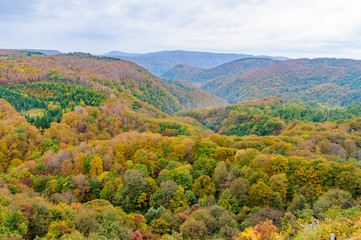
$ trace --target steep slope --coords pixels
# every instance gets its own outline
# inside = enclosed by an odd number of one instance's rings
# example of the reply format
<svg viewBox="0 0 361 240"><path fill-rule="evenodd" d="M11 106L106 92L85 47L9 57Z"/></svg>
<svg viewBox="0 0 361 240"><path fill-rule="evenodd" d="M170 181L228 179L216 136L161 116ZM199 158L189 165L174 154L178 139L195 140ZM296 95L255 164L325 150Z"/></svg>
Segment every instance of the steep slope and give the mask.
<svg viewBox="0 0 361 240"><path fill-rule="evenodd" d="M303 59L289 60L271 65L267 67L256 70L246 72L237 77L220 82L215 81L211 81L202 86L203 89L223 98L227 100L231 103L235 103L245 100L250 100L259 99L268 96L275 96L280 97L286 100L300 99L306 101L310 100L335 105L345 105L354 102L361 101L361 61L346 59L339 59L322 58L318 59Z"/></svg>
<svg viewBox="0 0 361 240"><path fill-rule="evenodd" d="M134 96L140 100L153 105L164 112L171 113L182 108L177 99L160 84L162 80L157 78L144 69L134 63L116 59L95 57L89 54L77 53L71 54L63 54L47 56L45 55L36 55L12 58L2 62L4 70L0 74L0 84L6 86L10 84L17 84L42 81L49 81L62 82L68 84L79 84L92 87L108 94L122 92Z"/></svg>
<svg viewBox="0 0 361 240"><path fill-rule="evenodd" d="M300 101L287 103L282 99L275 97L267 97L259 100L247 101L223 107L215 107L203 109L198 109L182 110L177 113L178 116L194 118L208 128L220 134L232 135L236 135L240 136L253 134L260 135L278 135L288 123L295 121L314 122L318 123L327 122L332 122L343 119L349 119L361 117L361 103L354 103L342 108L332 109L325 107L320 108Z"/></svg>
<svg viewBox="0 0 361 240"><path fill-rule="evenodd" d="M21 51L2 50L0 53L3 59L0 63L0 68L4 70L0 72L0 85L4 86L42 81L51 81L60 82L68 84L79 84L94 88L98 91L104 92L109 95L123 93L131 95L142 101L152 105L166 113L172 113L187 107L187 104L182 106L177 98L180 95L186 95L186 92L179 92L192 90L189 88L178 89L175 95L165 88L166 84L170 90L172 82L165 83L162 79L157 78L145 69L134 63L115 58L110 58L98 57L83 53L61 54L49 56L36 53ZM198 93L197 97L191 94L187 98L196 97L198 99L188 99L193 103L192 107L209 106L220 98L197 89ZM209 101L212 97L218 99L214 101ZM207 95L207 98L202 99L202 95Z"/></svg>
<svg viewBox="0 0 361 240"><path fill-rule="evenodd" d="M163 106L154 97L166 102L170 90L180 99L185 98L188 106L192 94L201 95L202 91L188 83L167 81L156 78L135 64L112 59L99 58L84 54L63 55L52 57L24 52L0 52L1 93L0 107L0 239L208 239L258 239L286 239L292 234L293 239L327 239L336 230L340 235L356 239L360 236L361 163L361 102L334 109L318 104L296 102L286 103L281 99L273 97L226 106L201 109L182 110L172 117L156 108ZM21 110L36 110L45 114L59 113L63 116L45 127L29 124L30 113L20 114ZM149 104L138 98L148 100Z"/></svg>
<svg viewBox="0 0 361 240"><path fill-rule="evenodd" d="M264 58L243 58L245 59L240 59L226 63L210 69L193 68L189 66L182 64L177 65L173 67L166 72L161 77L168 79L176 80L180 80L189 82L198 86L209 81L213 79L217 79L221 80L233 77L238 76L247 71L259 69L279 62L281 61Z"/></svg>
<svg viewBox="0 0 361 240"><path fill-rule="evenodd" d="M178 99L180 104L186 109L193 108L204 108L212 106L216 107L217 106L225 106L229 104L227 101L212 94L196 87L188 82L168 80L163 80L165 81L161 84Z"/></svg>
<svg viewBox="0 0 361 240"><path fill-rule="evenodd" d="M123 112L131 109L118 108L117 100L113 98L101 107L79 106L73 111L64 114L62 121L43 131L32 126L5 101L0 99L0 157L1 226L0 239L168 239L172 238L197 239L245 239L259 229L272 233L272 239L286 239L292 229L295 238L312 239L309 226L305 227L300 222L312 223L312 228L321 227L323 240L328 238L335 229L348 227L347 236L355 237L360 236L360 206L356 204L360 197L361 171L360 167L361 153L361 118L323 123L294 121L283 124L283 119L264 116L279 100L274 99L231 106L204 112L210 117L224 111L227 115L222 124L226 127L240 121L239 128L229 130L246 130L259 135L243 136L241 131L237 137L215 134L210 130L200 131L187 124L182 124L173 119L149 119L139 118ZM286 229L276 227L269 218L275 219L275 224L288 224ZM239 227L243 223L256 227L246 229L244 233ZM337 224L331 224L331 219L322 220L329 216L339 219ZM308 213L297 218L289 211ZM209 197L213 203L206 205L200 204ZM359 218L345 218L351 214Z"/></svg>
<svg viewBox="0 0 361 240"><path fill-rule="evenodd" d="M160 76L160 77L171 80L179 80L188 82L193 84L197 84L198 80L196 77L199 74L207 70L197 67L192 67L185 64L177 64L169 69L169 70Z"/></svg>
<svg viewBox="0 0 361 240"><path fill-rule="evenodd" d="M155 75L159 76L166 72L170 68L178 64L185 64L194 67L199 67L205 69L209 69L228 62L239 59L244 58L254 57L255 56L243 54L223 53L197 52L189 51L182 51L178 50L176 51L165 51L143 54L135 56L119 55L114 55L104 54L107 56L117 57L134 62L147 69ZM275 57L275 59L284 59L284 57Z"/></svg>

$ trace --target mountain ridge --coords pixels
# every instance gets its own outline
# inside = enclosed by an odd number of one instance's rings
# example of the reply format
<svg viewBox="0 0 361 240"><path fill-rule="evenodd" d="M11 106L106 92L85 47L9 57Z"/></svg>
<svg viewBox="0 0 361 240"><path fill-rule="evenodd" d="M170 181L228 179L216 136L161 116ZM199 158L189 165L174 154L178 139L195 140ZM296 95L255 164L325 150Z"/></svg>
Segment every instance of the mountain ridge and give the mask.
<svg viewBox="0 0 361 240"><path fill-rule="evenodd" d="M221 80L234 77L243 73L247 71L254 70L261 68L280 62L279 60L275 60L267 58L243 58L228 62L220 65L210 69L193 68L189 66L183 64L179 64L175 66L170 69L165 73L160 76L167 79L179 80L186 81L199 86L205 83L214 79L219 79Z"/></svg>
<svg viewBox="0 0 361 240"><path fill-rule="evenodd" d="M236 77L230 78L220 84L216 82L208 82L202 86L202 89L209 91L233 103L245 100L253 100L268 96L275 96L280 97L286 100L291 100L299 98L305 101L310 100L316 100L324 103L328 102L332 105L346 105L354 101L361 101L361 84L360 80L361 72L361 60L328 58L319 58L311 59L303 58L301 59L293 59L284 61L256 70L246 72Z"/></svg>
<svg viewBox="0 0 361 240"><path fill-rule="evenodd" d="M345 107L333 108L317 102L287 101L277 97L269 97L230 105L197 109L187 109L220 100L186 82L160 79L135 63L111 57L102 57L81 53L60 54L48 56L37 52L0 50L0 220L0 239L178 239L222 239L226 240L273 239L328 239L332 232L355 239L360 236L361 222L361 102L351 104ZM358 62L319 59L314 61L301 59L245 72L242 79L235 78L228 84L247 84L246 79L257 84L268 80L253 78L258 76L279 77L268 81L285 88L305 82L312 85L308 73L321 83L333 84L341 79L350 88L360 88L359 80L350 85L348 81L355 79L360 68ZM288 86L282 83L290 78Z"/></svg>
<svg viewBox="0 0 361 240"><path fill-rule="evenodd" d="M81 53L76 53L49 55L51 56L34 54L29 56L28 52L5 50L1 50L0 55L8 59L0 62L1 67L10 69L7 71L0 72L0 84L5 87L11 85L23 84L48 80L74 84L80 84L111 93L116 94L123 93L128 94L167 113L175 112L183 108L198 107L198 105L207 106L207 101L217 105L228 105L227 101L219 98L214 95L192 86L178 88L172 85L179 83L172 81L165 81L155 76L145 69L135 63L115 58L102 57ZM178 100L177 96L182 96L182 105ZM167 90L172 88L174 92ZM201 97L198 96L203 96L205 100Z"/></svg>
<svg viewBox="0 0 361 240"><path fill-rule="evenodd" d="M226 53L198 52L199 51L192 51L178 50L170 51L166 51L154 52L142 54L135 56L122 56L112 55L112 57L116 57L134 62L147 69L151 72L157 76L160 76L173 66L182 63L194 67L200 67L205 69L209 69L217 66L227 62L243 58L254 57L258 57L248 54ZM283 60L289 58L283 57L275 57L273 58ZM109 56L109 53L107 53L103 56ZM261 56L262 59L265 56Z"/></svg>

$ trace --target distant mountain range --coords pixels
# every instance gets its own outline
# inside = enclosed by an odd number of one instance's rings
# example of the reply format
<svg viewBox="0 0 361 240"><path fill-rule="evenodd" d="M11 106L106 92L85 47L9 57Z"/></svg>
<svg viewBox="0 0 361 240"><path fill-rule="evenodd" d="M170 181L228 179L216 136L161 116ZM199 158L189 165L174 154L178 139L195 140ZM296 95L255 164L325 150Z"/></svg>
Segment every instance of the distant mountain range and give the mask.
<svg viewBox="0 0 361 240"><path fill-rule="evenodd" d="M188 51L177 50L175 51L165 51L142 54L132 53L126 53L115 51L103 54L103 56L116 57L134 62L147 69L152 73L159 76L168 71L169 69L178 64L183 64L188 65L192 67L197 67L205 69L209 69L225 63L239 59L246 58L254 58L258 56L249 55L245 54L223 53L200 52ZM279 57L259 56L261 58L265 57L277 60L285 60L289 58L284 57Z"/></svg>
<svg viewBox="0 0 361 240"><path fill-rule="evenodd" d="M128 53L117 51L113 51L109 52L105 54L103 54L104 56L113 57L122 56L129 57L133 57L141 55L142 54L136 53Z"/></svg>
<svg viewBox="0 0 361 240"><path fill-rule="evenodd" d="M167 71L161 77L168 79L187 81L230 102L231 104L247 100L255 100L270 96L274 96L279 97L285 100L291 100L300 99L304 101L315 101L323 103L327 103L334 106L341 106L346 105L352 102L357 102L361 101L361 61L357 60L347 59L320 58L316 59L299 59L280 61L279 60L256 58L247 58L226 63L211 69L204 69L191 67L183 64L177 65Z"/></svg>
<svg viewBox="0 0 361 240"><path fill-rule="evenodd" d="M137 63L162 78L170 80L180 80L175 82L164 81L150 74L145 74L161 85L165 95L170 96L169 94L176 98L175 102L167 106L167 110L161 110L171 112L179 108L188 108L227 105L247 100L255 100L270 96L280 97L286 101L300 99L304 101L311 101L328 104L332 106L343 106L353 102L361 102L361 60L327 58L305 59L289 59L282 57L266 57L238 54L200 52L180 51L166 51L142 54L136 53L126 53L113 51L103 55L105 56L119 58ZM61 51L53 50L22 49L22 51L39 52L48 55L57 54ZM148 102L156 106L162 105L158 100L157 105L144 97L143 101ZM138 89L133 95L140 94L143 90ZM140 67L133 75L138 71L147 72ZM190 83L199 87L199 89L189 84Z"/></svg>
<svg viewBox="0 0 361 240"><path fill-rule="evenodd" d="M260 99L267 96L275 96L287 100L300 99L306 101L310 100L337 106L361 101L361 61L357 60L345 59L317 58L319 59L297 59L280 62L255 70L247 71L235 77L211 80L202 85L201 88L229 101L231 103L235 103L247 100L251 100Z"/></svg>
<svg viewBox="0 0 361 240"><path fill-rule="evenodd" d="M73 53L52 55L38 54L39 51L35 51L35 54L28 55L33 51L23 50L18 51L10 50L0 50L0 56L7 57L8 61L0 60L8 68L14 67L14 71L0 71L0 91L2 86L13 85L54 80L87 86L91 86L97 89L106 89L101 92L106 92L110 95L127 94L132 96L143 102L151 105L165 113L169 114L182 109L197 108L228 105L227 101L198 88L187 82L175 81L161 79L153 75L147 70L132 62L126 61L116 58L111 58L101 57L83 53Z"/></svg>
<svg viewBox="0 0 361 240"><path fill-rule="evenodd" d="M238 76L247 71L254 70L266 67L273 64L281 62L280 60L276 60L265 58L245 58L223 64L219 66L209 69L205 69L194 67L189 66L184 64L179 64L175 66L170 69L165 73L160 76L167 79L186 81L198 86L211 80L215 81L216 80L222 83L223 81L228 79L234 77Z"/></svg>

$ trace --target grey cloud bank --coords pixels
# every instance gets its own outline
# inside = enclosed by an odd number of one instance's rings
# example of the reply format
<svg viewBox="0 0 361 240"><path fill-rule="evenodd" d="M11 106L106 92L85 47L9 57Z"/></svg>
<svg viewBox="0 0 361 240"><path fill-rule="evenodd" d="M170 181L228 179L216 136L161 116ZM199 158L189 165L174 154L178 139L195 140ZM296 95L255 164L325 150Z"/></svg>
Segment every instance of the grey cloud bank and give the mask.
<svg viewBox="0 0 361 240"><path fill-rule="evenodd" d="M291 57L336 57L361 58L361 15L359 11L361 3L355 0L330 1L322 0L245 0L241 1L231 0L189 0L177 1L152 0L142 1L104 0L100 1L92 0L1 0L0 5L0 48L23 48L56 49L64 52L81 51L99 54L113 50L128 52L147 52L178 49L204 51L276 55L283 55Z"/></svg>

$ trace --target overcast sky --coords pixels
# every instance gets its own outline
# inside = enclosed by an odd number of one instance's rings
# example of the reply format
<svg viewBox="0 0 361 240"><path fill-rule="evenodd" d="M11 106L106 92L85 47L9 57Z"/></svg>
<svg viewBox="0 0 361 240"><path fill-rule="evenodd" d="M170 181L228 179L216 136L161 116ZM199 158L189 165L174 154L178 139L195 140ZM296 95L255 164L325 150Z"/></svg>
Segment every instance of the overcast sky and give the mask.
<svg viewBox="0 0 361 240"><path fill-rule="evenodd" d="M321 56L354 58L361 59L361 1L357 0L181 0L55 0L0 0L0 48L20 48L55 49L64 52L81 51L99 54L114 50L126 52L147 52L182 49L187 50L275 55L293 57L317 57Z"/></svg>

